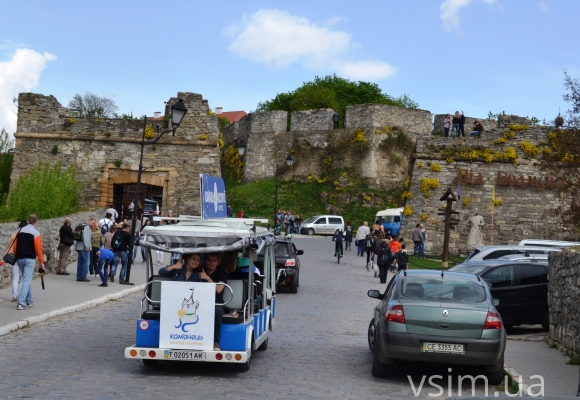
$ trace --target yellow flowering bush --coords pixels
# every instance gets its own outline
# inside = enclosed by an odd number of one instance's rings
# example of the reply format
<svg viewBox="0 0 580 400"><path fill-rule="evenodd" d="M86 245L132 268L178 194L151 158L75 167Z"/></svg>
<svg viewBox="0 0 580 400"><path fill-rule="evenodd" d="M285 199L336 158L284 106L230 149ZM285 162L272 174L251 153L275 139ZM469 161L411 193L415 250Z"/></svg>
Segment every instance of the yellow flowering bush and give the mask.
<svg viewBox="0 0 580 400"><path fill-rule="evenodd" d="M371 197L367 195L364 195L363 198L363 200L368 202L371 201Z"/></svg>
<svg viewBox="0 0 580 400"><path fill-rule="evenodd" d="M497 200L492 200L492 205L497 207L498 206L504 205L503 204L503 200L501 199L495 199Z"/></svg>
<svg viewBox="0 0 580 400"><path fill-rule="evenodd" d="M425 198L430 198L431 196L430 190L438 188L440 184L438 179L434 178L428 178L426 177L421 179L421 190Z"/></svg>
<svg viewBox="0 0 580 400"><path fill-rule="evenodd" d="M326 182L327 178L325 177L323 178L317 178L316 181L320 184L322 184Z"/></svg>
<svg viewBox="0 0 580 400"><path fill-rule="evenodd" d="M222 176L228 181L235 181L241 184L243 176L243 165L242 156L240 156L238 150L236 146L232 144L227 148L222 157L223 165L225 168L222 169Z"/></svg>
<svg viewBox="0 0 580 400"><path fill-rule="evenodd" d="M311 174L309 174L307 178L308 181L312 181L314 178L315 177Z"/></svg>
<svg viewBox="0 0 580 400"><path fill-rule="evenodd" d="M561 160L564 162L570 162L574 160L574 155L567 153L565 153Z"/></svg>
<svg viewBox="0 0 580 400"><path fill-rule="evenodd" d="M511 139L515 138L515 132L513 131L504 131L502 135L505 139Z"/></svg>
<svg viewBox="0 0 580 400"><path fill-rule="evenodd" d="M323 159L323 161L322 161L324 165L328 165L332 164L333 159L332 156L329 155L327 158Z"/></svg>
<svg viewBox="0 0 580 400"><path fill-rule="evenodd" d="M406 190L407 191L404 191L401 197L403 201L410 199L413 197L412 193Z"/></svg>
<svg viewBox="0 0 580 400"><path fill-rule="evenodd" d="M155 135L155 131L152 127L148 126L145 129L145 137L146 139L150 139L154 137Z"/></svg>
<svg viewBox="0 0 580 400"><path fill-rule="evenodd" d="M428 220L428 214L424 213L422 213L421 216L421 220L426 221Z"/></svg>
<svg viewBox="0 0 580 400"><path fill-rule="evenodd" d="M406 180L405 181L405 185L404 183L405 188L409 188L411 183L411 178L409 177L408 176Z"/></svg>
<svg viewBox="0 0 580 400"><path fill-rule="evenodd" d="M425 165L424 164L423 162L418 162L416 166L420 169L421 168Z"/></svg>
<svg viewBox="0 0 580 400"><path fill-rule="evenodd" d="M464 198L463 202L464 206L469 206L470 202L470 197L468 196Z"/></svg>
<svg viewBox="0 0 580 400"><path fill-rule="evenodd" d="M449 156L446 160L447 163L453 163L454 161L454 159L450 157Z"/></svg>
<svg viewBox="0 0 580 400"><path fill-rule="evenodd" d="M220 132L218 136L218 144L220 149L222 149L223 148L225 144L223 140L223 134Z"/></svg>
<svg viewBox="0 0 580 400"><path fill-rule="evenodd" d="M365 136L365 134L363 130L359 128L360 129L358 129L354 131L352 140L356 143L356 142L365 143L368 141Z"/></svg>
<svg viewBox="0 0 580 400"><path fill-rule="evenodd" d="M339 186L340 185L339 181L335 180L333 183L334 186Z"/></svg>
<svg viewBox="0 0 580 400"><path fill-rule="evenodd" d="M215 113L208 109L207 114L211 116L214 116L215 118L216 114Z"/></svg>
<svg viewBox="0 0 580 400"><path fill-rule="evenodd" d="M207 135L206 134L202 134L199 136L199 140L203 141L207 139Z"/></svg>
<svg viewBox="0 0 580 400"><path fill-rule="evenodd" d="M528 141L523 141L519 144L519 148L527 155L531 157L533 157L539 154L540 153L540 149Z"/></svg>
<svg viewBox="0 0 580 400"><path fill-rule="evenodd" d="M442 169L441 165L437 163L433 163L430 167L430 170L434 172L441 172L442 170Z"/></svg>
<svg viewBox="0 0 580 400"><path fill-rule="evenodd" d="M403 215L407 217L409 217L413 215L413 210L411 206L405 206L404 208Z"/></svg>
<svg viewBox="0 0 580 400"><path fill-rule="evenodd" d="M547 146L544 146L542 149L542 153L547 155L551 155L553 152L551 148Z"/></svg>
<svg viewBox="0 0 580 400"><path fill-rule="evenodd" d="M502 144L506 142L506 138L502 136L495 140L495 144L497 145Z"/></svg>
<svg viewBox="0 0 580 400"><path fill-rule="evenodd" d="M346 179L348 178L348 174L346 171L342 173L341 176L342 178Z"/></svg>
<svg viewBox="0 0 580 400"><path fill-rule="evenodd" d="M77 122L76 118L72 117L70 118L68 118L68 122L72 125L76 123Z"/></svg>
<svg viewBox="0 0 580 400"><path fill-rule="evenodd" d="M513 131L525 132L528 128L528 126L527 125L519 124L511 124L507 126L509 127L508 128Z"/></svg>

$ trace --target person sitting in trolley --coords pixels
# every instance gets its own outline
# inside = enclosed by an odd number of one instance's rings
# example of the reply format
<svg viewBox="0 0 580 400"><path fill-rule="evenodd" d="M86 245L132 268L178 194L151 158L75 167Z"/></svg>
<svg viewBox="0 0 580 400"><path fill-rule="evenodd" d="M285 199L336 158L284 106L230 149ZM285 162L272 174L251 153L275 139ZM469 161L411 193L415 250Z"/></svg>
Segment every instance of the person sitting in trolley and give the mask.
<svg viewBox="0 0 580 400"><path fill-rule="evenodd" d="M178 259L175 264L163 267L158 271L158 275L166 277L172 277L173 281L201 282L200 273L201 258L199 254L185 254L183 257L183 263Z"/></svg>
<svg viewBox="0 0 580 400"><path fill-rule="evenodd" d="M210 253L206 255L206 261L205 265L200 273L200 277L203 282L216 283L216 294L215 303L217 304L224 303L223 293L224 285L217 284L219 282L227 284L227 274L221 270L217 269L220 257L219 253ZM214 336L214 350L219 351L220 349L219 344L222 321L222 317L224 314L224 308L216 304L215 309Z"/></svg>

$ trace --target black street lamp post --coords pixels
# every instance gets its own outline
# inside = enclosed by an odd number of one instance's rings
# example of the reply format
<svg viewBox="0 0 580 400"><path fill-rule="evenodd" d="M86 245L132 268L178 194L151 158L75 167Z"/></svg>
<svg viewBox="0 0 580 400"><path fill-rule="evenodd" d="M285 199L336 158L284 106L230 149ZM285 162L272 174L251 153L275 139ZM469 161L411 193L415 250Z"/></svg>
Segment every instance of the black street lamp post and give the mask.
<svg viewBox="0 0 580 400"><path fill-rule="evenodd" d="M134 204L131 227L131 238L129 246L129 250L126 275L124 282L119 283L130 284L130 274L132 263L136 225L138 210L138 202L140 194L140 186L142 174L144 149L145 145L153 145L159 141L166 133L171 132L175 137L176 130L181 123L187 111L182 99L178 99L171 107L171 122L172 128L159 133L159 127L156 125L157 136L154 140L146 142L146 132L148 119L145 115L144 119L144 123L140 155L135 197L133 202Z"/></svg>

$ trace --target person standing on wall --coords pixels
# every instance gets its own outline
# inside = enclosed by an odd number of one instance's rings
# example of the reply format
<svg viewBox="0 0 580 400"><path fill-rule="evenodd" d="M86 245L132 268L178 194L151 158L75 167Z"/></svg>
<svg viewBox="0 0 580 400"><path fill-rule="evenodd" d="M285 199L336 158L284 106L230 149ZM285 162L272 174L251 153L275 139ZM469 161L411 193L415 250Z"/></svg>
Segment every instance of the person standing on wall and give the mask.
<svg viewBox="0 0 580 400"><path fill-rule="evenodd" d="M464 124L465 126L465 117L462 109L459 119L459 129L458 136L460 135L463 137L465 137Z"/></svg>
<svg viewBox="0 0 580 400"><path fill-rule="evenodd" d="M459 135L459 131L460 115L458 111L456 111L452 120L452 124L451 137L457 136Z"/></svg>
<svg viewBox="0 0 580 400"><path fill-rule="evenodd" d="M30 214L28 218L28 224L19 230L13 245L13 251L22 275L22 284L17 303L17 310L26 310L34 304L32 297L31 282L34 271L35 264L37 257L40 265L38 273L45 273L43 254L42 238L40 233L35 227L38 221L38 217L34 214Z"/></svg>
<svg viewBox="0 0 580 400"><path fill-rule="evenodd" d="M74 233L76 242L75 249L77 252L77 267L76 280L80 282L91 282L87 277L89 270L91 243L91 238L92 234L91 227L96 224L96 218L90 218L85 225L83 224L76 227Z"/></svg>
<svg viewBox="0 0 580 400"><path fill-rule="evenodd" d="M446 114L443 121L444 127L444 137L448 137L449 135L449 133L451 122L450 114Z"/></svg>
<svg viewBox="0 0 580 400"><path fill-rule="evenodd" d="M364 221L363 225L358 228L356 237L355 238L355 244L357 247L357 256L359 255L364 258L365 241L365 237L370 234L370 229L369 229L367 221Z"/></svg>
<svg viewBox="0 0 580 400"><path fill-rule="evenodd" d="M59 231L59 242L58 246L59 256L58 264L56 272L57 275L71 275L66 270L67 266L72 250L72 245L74 245L74 235L72 229L72 221L70 217L65 217L64 223L61 227Z"/></svg>
<svg viewBox="0 0 580 400"><path fill-rule="evenodd" d="M338 112L335 111L332 116L333 125L333 129L338 129L339 127L340 116Z"/></svg>
<svg viewBox="0 0 580 400"><path fill-rule="evenodd" d="M353 232L352 224L350 220L347 220L346 225L344 230L345 234L345 250L351 250L351 247Z"/></svg>
<svg viewBox="0 0 580 400"><path fill-rule="evenodd" d="M20 292L19 288L21 284L21 272L17 260L12 266L11 270L12 274L12 281L11 279L12 287L12 302L16 304ZM18 231L12 234L8 240L8 245L5 250L4 255L11 253L13 254L13 245L17 235ZM18 229L24 228L28 223L27 221L21 221L19 225L18 224Z"/></svg>
<svg viewBox="0 0 580 400"><path fill-rule="evenodd" d="M414 254L413 252L414 257L419 258L421 257L421 247L423 240L421 231L420 227L421 225L420 224L416 224L416 228L413 230L412 235L412 240L414 244Z"/></svg>
<svg viewBox="0 0 580 400"><path fill-rule="evenodd" d="M111 214L111 217L115 223L118 220L119 216L118 212L116 210L113 205L112 203L108 209L107 209L105 213L105 218L107 214Z"/></svg>

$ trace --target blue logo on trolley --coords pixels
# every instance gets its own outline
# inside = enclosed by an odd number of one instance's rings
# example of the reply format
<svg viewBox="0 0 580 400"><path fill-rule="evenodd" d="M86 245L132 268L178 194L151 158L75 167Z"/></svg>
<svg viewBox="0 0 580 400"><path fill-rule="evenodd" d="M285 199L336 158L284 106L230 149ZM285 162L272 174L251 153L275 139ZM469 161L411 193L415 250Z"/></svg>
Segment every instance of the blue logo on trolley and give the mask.
<svg viewBox="0 0 580 400"><path fill-rule="evenodd" d="M178 310L177 314L179 318L179 324L174 328L180 328L184 332L189 332L186 329L187 326L197 324L199 320L199 316L197 314L197 310L200 304L198 300L194 300L193 296L194 292L194 288L191 288L191 295L188 300L184 298L181 309Z"/></svg>

